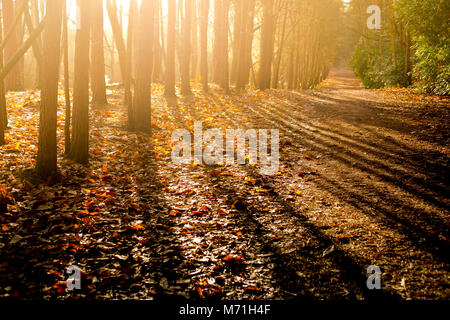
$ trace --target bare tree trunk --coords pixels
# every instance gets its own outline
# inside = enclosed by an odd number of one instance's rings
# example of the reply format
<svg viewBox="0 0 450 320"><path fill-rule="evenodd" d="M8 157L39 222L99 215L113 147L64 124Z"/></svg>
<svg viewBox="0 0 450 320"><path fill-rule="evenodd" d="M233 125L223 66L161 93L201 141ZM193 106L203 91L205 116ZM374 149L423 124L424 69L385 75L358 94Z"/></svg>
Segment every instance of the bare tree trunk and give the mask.
<svg viewBox="0 0 450 320"><path fill-rule="evenodd" d="M48 18L44 34L44 55L46 58L43 62L46 73L42 80L41 100L40 111L39 140L38 151L36 165L37 174L40 178L54 180L57 175L57 139L56 135L57 127L58 85L60 58L61 21L62 13L62 0L47 0L46 7Z"/></svg>
<svg viewBox="0 0 450 320"><path fill-rule="evenodd" d="M154 57L152 77L153 82L161 82L162 66L162 51L160 35L160 27L159 29L160 24L159 21L161 20L159 6L161 6L160 0L156 0L155 3L154 16L155 14L154 23Z"/></svg>
<svg viewBox="0 0 450 320"><path fill-rule="evenodd" d="M151 87L153 54L152 49L154 30L154 1L143 1L140 8L139 25L139 34L138 47L136 61L136 78L134 104L133 106L135 115L134 128L139 131L148 132L151 134Z"/></svg>
<svg viewBox="0 0 450 320"><path fill-rule="evenodd" d="M191 24L192 8L192 0L185 0L184 16L183 25L183 60L181 68L181 93L184 95L190 95L192 94L190 86L190 72L191 50L191 28L192 22Z"/></svg>
<svg viewBox="0 0 450 320"><path fill-rule="evenodd" d="M123 35L123 31L122 26L119 21L117 15L117 11L118 11L116 2L111 0L106 0L107 10L113 32L114 42L116 45L119 57L119 62L121 71L122 81L125 81L127 77L127 73L126 66L127 66L126 59L127 54L124 40Z"/></svg>
<svg viewBox="0 0 450 320"><path fill-rule="evenodd" d="M3 145L5 142L5 130L7 126L7 122L6 100L5 95L4 80L0 79L0 145ZM4 68L3 67L3 50L0 50L0 69ZM0 24L0 42L2 42L3 34L3 27L1 22ZM0 14L2 13L0 10Z"/></svg>
<svg viewBox="0 0 450 320"><path fill-rule="evenodd" d="M228 45L228 17L230 2L230 0L215 0L214 4L215 6L215 18L214 31L215 35L214 44L214 81L220 85L225 92L229 92L229 88Z"/></svg>
<svg viewBox="0 0 450 320"><path fill-rule="evenodd" d="M70 93L69 64L68 25L68 18L66 12L66 1L64 0L63 3L63 54L64 78L64 83L65 105L65 125L64 129L65 137L65 154L69 154L71 146L71 137L70 133L71 121L71 102Z"/></svg>
<svg viewBox="0 0 450 320"><path fill-rule="evenodd" d="M75 65L73 103L73 121L72 142L70 154L70 158L79 163L83 164L87 164L89 160L89 63L90 21L90 3L83 0L78 0L76 4L80 7L81 23L80 28L77 32L76 36L75 59Z"/></svg>
<svg viewBox="0 0 450 320"><path fill-rule="evenodd" d="M238 64L238 76L236 84L236 88L244 88L248 84L249 80L249 73L252 67L252 59L251 55L252 51L254 19L255 0L243 0L243 23L242 34L240 38L241 44L239 45L240 49L240 52Z"/></svg>
<svg viewBox="0 0 450 320"><path fill-rule="evenodd" d="M108 104L106 95L105 74L104 44L103 11L103 0L91 0L92 21L91 34L91 79L93 96L92 101L93 105L101 107Z"/></svg>
<svg viewBox="0 0 450 320"><path fill-rule="evenodd" d="M408 85L411 85L412 83L411 68L411 39L410 35L408 31L406 31L405 40L405 51L406 49L405 56L405 71L408 82Z"/></svg>
<svg viewBox="0 0 450 320"><path fill-rule="evenodd" d="M261 39L260 54L260 66L258 78L258 85L259 89L264 90L270 88L271 84L271 71L273 55L274 43L274 23L273 8L274 0L262 0L263 6L263 19Z"/></svg>
<svg viewBox="0 0 450 320"><path fill-rule="evenodd" d="M230 79L232 84L236 84L238 75L239 56L240 48L241 43L242 45L241 37L246 35L242 33L243 27L243 17L246 12L244 10L246 2L245 0L242 1L234 0L234 17L233 32L232 53L232 57L231 72Z"/></svg>
<svg viewBox="0 0 450 320"><path fill-rule="evenodd" d="M192 26L191 28L192 32L191 57L191 79L198 80L198 61L199 57L198 48L198 28L197 7L196 0L192 2L191 14L192 14L191 22Z"/></svg>
<svg viewBox="0 0 450 320"><path fill-rule="evenodd" d="M394 64L396 64L396 53L395 42L394 23L394 11L392 1L394 0L389 0L389 30L391 43L392 59Z"/></svg>
<svg viewBox="0 0 450 320"><path fill-rule="evenodd" d="M11 71L7 76L5 80L5 87L6 91L19 91L23 90L23 66L19 62ZM3 8L2 6L3 11L4 29L6 35L13 26L16 16L16 12L13 0L2 0ZM19 47L18 37L18 33L17 28L11 35L5 48L5 58L7 62L14 56L17 51Z"/></svg>
<svg viewBox="0 0 450 320"><path fill-rule="evenodd" d="M35 59L37 66L36 88L40 88L41 86L41 80L43 76L43 65L42 67L43 60L43 56L41 44L40 37L34 41L32 46ZM30 14L28 8L26 11L25 9L24 20L30 34L32 34L35 30L35 28Z"/></svg>
<svg viewBox="0 0 450 320"><path fill-rule="evenodd" d="M168 0L168 16L167 39L167 48L166 61L165 92L166 97L175 97L175 57L176 35L176 25L177 21L176 4L176 0Z"/></svg>
<svg viewBox="0 0 450 320"><path fill-rule="evenodd" d="M128 126L130 130L133 130L134 120L133 122L134 117L133 100L131 89L132 81L132 74L133 48L135 28L136 23L137 9L137 4L136 0L131 0L129 8L128 30L127 37L127 64L126 68L127 72L127 77L125 83L125 104L127 105L128 121Z"/></svg>
<svg viewBox="0 0 450 320"><path fill-rule="evenodd" d="M201 20L201 60L200 64L202 85L204 92L208 92L209 88L208 83L208 48L207 50L208 29L210 0L202 0L201 5L201 13L202 11Z"/></svg>
<svg viewBox="0 0 450 320"><path fill-rule="evenodd" d="M273 79L272 83L274 88L278 88L279 82L279 75L281 62L283 53L285 38L287 19L288 21L289 2L286 3L286 4L283 21L283 25L282 29L280 33L280 37L278 46L277 59L275 63Z"/></svg>

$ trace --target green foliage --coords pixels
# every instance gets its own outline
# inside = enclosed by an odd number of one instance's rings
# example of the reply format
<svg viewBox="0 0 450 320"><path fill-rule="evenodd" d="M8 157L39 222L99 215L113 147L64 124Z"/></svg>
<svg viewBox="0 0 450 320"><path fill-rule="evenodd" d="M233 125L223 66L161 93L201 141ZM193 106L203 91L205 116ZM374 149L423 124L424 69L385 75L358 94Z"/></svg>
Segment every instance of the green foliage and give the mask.
<svg viewBox="0 0 450 320"><path fill-rule="evenodd" d="M415 45L415 64L413 70L413 76L416 81L416 85L425 92L433 93L441 95L446 95L450 94L450 43L449 34L450 2L441 0L402 0L397 3L397 8L400 20L405 24L412 34Z"/></svg>
<svg viewBox="0 0 450 320"><path fill-rule="evenodd" d="M424 91L441 95L450 95L450 46L448 40L441 44L435 45L421 37L417 42L416 47L416 57L417 61L414 67L413 73L417 81L417 85Z"/></svg>
<svg viewBox="0 0 450 320"><path fill-rule="evenodd" d="M356 74L361 78L364 86L368 88L379 88L387 86L408 86L408 76L405 71L405 58L406 50L405 35L407 30L410 34L412 42L411 49L411 60L412 70L411 75L415 86L424 92L442 95L450 95L450 29L449 25L450 17L450 0L399 0L394 2L394 21L396 56L396 61L392 61L390 35L387 26L389 8L382 8L384 27L379 33L373 32L366 33L366 26L361 23L359 27L363 34L357 44L353 53L352 64ZM358 3L362 9L367 3L362 0L354 0L352 3L356 9ZM357 17L364 12L354 10L353 14ZM380 41L382 45L380 53Z"/></svg>
<svg viewBox="0 0 450 320"><path fill-rule="evenodd" d="M391 57L390 48L382 48L381 53L377 42L373 41L367 41L366 39L362 39L357 45L353 54L352 61L352 65L357 76L361 78L364 87L373 89L392 86L408 86L408 78L404 71L405 67L404 63L405 59L404 54L399 53L394 64Z"/></svg>

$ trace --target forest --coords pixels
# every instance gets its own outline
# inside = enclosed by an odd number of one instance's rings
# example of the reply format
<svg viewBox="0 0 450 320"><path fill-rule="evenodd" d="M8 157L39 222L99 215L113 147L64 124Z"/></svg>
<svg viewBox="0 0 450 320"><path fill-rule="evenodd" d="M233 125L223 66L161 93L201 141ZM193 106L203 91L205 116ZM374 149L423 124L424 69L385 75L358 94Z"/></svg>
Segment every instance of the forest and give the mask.
<svg viewBox="0 0 450 320"><path fill-rule="evenodd" d="M450 1L440 0L0 0L0 300L143 300L186 299L190 301L303 300L446 300L450 299L449 131L450 102Z"/></svg>

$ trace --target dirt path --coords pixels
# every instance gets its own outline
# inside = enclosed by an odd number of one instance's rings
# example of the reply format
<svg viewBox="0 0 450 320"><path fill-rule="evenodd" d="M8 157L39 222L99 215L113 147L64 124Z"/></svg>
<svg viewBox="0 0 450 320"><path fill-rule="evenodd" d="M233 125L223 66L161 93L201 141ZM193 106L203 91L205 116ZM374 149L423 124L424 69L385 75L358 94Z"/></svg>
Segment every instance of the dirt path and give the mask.
<svg viewBox="0 0 450 320"><path fill-rule="evenodd" d="M260 99L253 99L252 94L234 97L234 106L221 111L211 126L222 128L229 126L236 128L278 128L285 135L281 140L282 150L280 175L273 178L260 176L257 169L246 167L227 169L255 183L244 186L228 178L211 178L203 188L204 193L213 186L219 203L232 203L237 197L246 203L240 227L244 239L239 251L246 259L268 255L260 264L259 268L248 263L249 269L258 274L253 284L271 290L264 290L263 298L284 298L296 296L323 297L369 297L376 295L409 298L432 298L449 296L448 254L449 250L448 145L448 104L446 100L415 100L409 91L390 96L389 91L376 92L360 89L359 82L348 69L335 70L319 90L298 92L274 91L256 94ZM378 265L383 271L383 291L374 293L365 289L365 270L370 265ZM212 94L207 105L223 104L222 97ZM193 119L204 120L204 115L191 107L190 112ZM202 171L209 178L211 173ZM233 299L241 296L230 294ZM262 188L270 191L261 193Z"/></svg>
<svg viewBox="0 0 450 320"><path fill-rule="evenodd" d="M141 298L176 297L236 299L331 298L363 299L378 298L448 299L450 295L449 246L449 103L445 99L416 95L406 90L369 91L360 88L359 82L348 69L340 69L333 72L319 89L291 92L281 90L233 92L229 97L215 88L206 96L196 86L194 97L165 102L161 85L153 87L154 150L149 136L124 131L121 126L125 123L122 106L116 111L96 111L91 133L91 164L86 169L61 158L63 182L52 189L41 187L28 190L28 196L13 194L22 210L1 221L22 237L12 242L13 234L4 234L0 263L0 279L4 284L0 296L37 297L70 297L56 282L64 279L61 271L70 264L76 264L84 270L86 286L80 296L90 298ZM204 128L252 128L280 129L280 171L274 176L260 176L258 166L242 165L220 166L193 165L177 166L170 161L170 136L174 128L191 128L195 120L202 121ZM366 271L369 265L378 265L382 271L382 290L367 290ZM120 106L120 92L109 98ZM40 199L38 204L32 202L26 209L29 199ZM45 208L45 201L53 201L50 208Z"/></svg>

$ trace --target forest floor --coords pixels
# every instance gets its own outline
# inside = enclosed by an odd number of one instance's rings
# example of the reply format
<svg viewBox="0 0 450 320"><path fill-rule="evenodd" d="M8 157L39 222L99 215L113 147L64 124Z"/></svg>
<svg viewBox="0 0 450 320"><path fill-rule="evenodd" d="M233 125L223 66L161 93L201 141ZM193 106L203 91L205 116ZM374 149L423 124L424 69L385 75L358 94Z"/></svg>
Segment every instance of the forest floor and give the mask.
<svg viewBox="0 0 450 320"><path fill-rule="evenodd" d="M295 298L318 299L446 299L450 298L449 237L449 132L450 105L448 99L418 94L408 89L364 90L349 69L334 70L318 89L300 91L270 90L262 92L252 89L225 94L215 87L207 95L194 85L194 96L166 102L161 85L153 85L153 136L128 132L121 88L108 90L109 108L91 111L91 163L85 167L63 158L63 94L58 122L60 181L54 185L32 185L23 179L23 172L34 165L37 147L39 90L8 94L9 125L7 145L0 147L0 183L8 212L0 215L0 297L78 299L150 299L181 297L215 299L284 299ZM176 128L192 129L194 120L203 121L203 128L280 129L280 169L276 175L260 176L258 165L176 165L171 162L171 133ZM68 292L65 283L65 269L75 264L83 270L82 292ZM382 270L381 290L367 290L366 271L369 265L378 265Z"/></svg>

